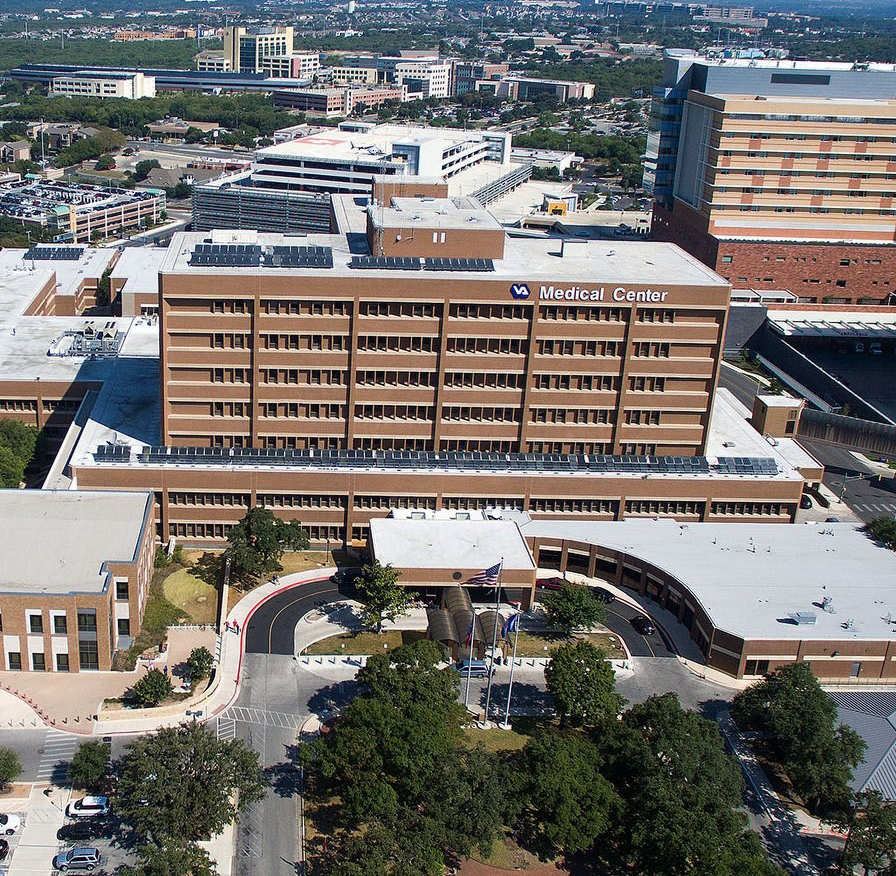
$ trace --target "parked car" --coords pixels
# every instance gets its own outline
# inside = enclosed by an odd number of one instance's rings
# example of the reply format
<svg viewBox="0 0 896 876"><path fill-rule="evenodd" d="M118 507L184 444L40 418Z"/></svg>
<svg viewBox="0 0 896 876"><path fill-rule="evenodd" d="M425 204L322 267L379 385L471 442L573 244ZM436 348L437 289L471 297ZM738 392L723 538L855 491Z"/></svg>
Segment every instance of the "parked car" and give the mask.
<svg viewBox="0 0 896 876"><path fill-rule="evenodd" d="M13 813L0 813L0 833L7 835L11 835L18 831L21 826L21 817Z"/></svg>
<svg viewBox="0 0 896 876"><path fill-rule="evenodd" d="M605 588L599 587L594 587L593 590L594 596L600 601L606 604L614 602L616 598L615 595Z"/></svg>
<svg viewBox="0 0 896 876"><path fill-rule="evenodd" d="M91 847L66 849L53 858L53 867L64 873L69 870L92 871L101 864L99 849Z"/></svg>
<svg viewBox="0 0 896 876"><path fill-rule="evenodd" d="M653 635L657 630L652 622L647 616L640 615L631 619L630 623L637 632L644 636Z"/></svg>
<svg viewBox="0 0 896 876"><path fill-rule="evenodd" d="M0 861L5 860L9 853L9 842L3 839L0 839Z"/></svg>
<svg viewBox="0 0 896 876"><path fill-rule="evenodd" d="M537 579L536 582L536 587L544 589L557 590L561 589L562 587L571 583L561 576L553 576L553 577Z"/></svg>
<svg viewBox="0 0 896 876"><path fill-rule="evenodd" d="M75 842L89 840L104 836L110 832L107 824L98 820L91 819L87 819L64 825L57 832L57 839L61 841Z"/></svg>
<svg viewBox="0 0 896 876"><path fill-rule="evenodd" d="M835 516L825 517L825 522L828 523L837 523L841 522L840 518Z"/></svg>
<svg viewBox="0 0 896 876"><path fill-rule="evenodd" d="M494 673L494 669L485 660L462 660L457 663L452 665L452 668L460 674L462 678L468 677L473 678L487 677Z"/></svg>
<svg viewBox="0 0 896 876"><path fill-rule="evenodd" d="M68 804L65 811L66 816L76 818L90 818L109 815L109 810L108 799L104 796L86 796Z"/></svg>

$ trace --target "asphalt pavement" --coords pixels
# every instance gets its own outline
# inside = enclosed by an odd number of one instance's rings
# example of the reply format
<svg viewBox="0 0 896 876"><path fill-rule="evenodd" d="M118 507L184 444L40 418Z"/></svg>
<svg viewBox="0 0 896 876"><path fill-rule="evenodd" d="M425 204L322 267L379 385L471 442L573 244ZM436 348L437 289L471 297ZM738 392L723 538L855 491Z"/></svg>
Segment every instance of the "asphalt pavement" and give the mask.
<svg viewBox="0 0 896 876"><path fill-rule="evenodd" d="M760 383L745 373L723 362L720 369L719 386L726 388L745 406L752 411L754 400L761 387Z"/></svg>

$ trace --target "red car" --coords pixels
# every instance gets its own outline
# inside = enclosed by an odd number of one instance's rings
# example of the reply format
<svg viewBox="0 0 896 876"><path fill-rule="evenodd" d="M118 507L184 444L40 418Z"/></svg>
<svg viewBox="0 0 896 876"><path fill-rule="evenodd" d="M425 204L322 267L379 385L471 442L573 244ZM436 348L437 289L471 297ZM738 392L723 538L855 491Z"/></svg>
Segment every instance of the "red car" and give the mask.
<svg viewBox="0 0 896 876"><path fill-rule="evenodd" d="M557 590L561 589L564 586L572 583L560 576L553 576L555 577L536 579L536 587L544 589Z"/></svg>

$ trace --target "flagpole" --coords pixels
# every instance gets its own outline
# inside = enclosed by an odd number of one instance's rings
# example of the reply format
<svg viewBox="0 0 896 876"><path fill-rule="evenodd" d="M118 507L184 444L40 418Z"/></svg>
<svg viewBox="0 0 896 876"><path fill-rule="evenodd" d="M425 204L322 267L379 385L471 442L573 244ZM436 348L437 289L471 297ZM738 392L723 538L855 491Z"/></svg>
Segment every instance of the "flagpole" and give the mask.
<svg viewBox="0 0 896 876"><path fill-rule="evenodd" d="M464 707L468 708L472 669L471 671L471 666L473 646L475 633L475 620L476 616L475 611L471 606L472 615L469 632L469 646L467 672L465 699Z"/></svg>
<svg viewBox="0 0 896 876"><path fill-rule="evenodd" d="M505 718L502 729L510 729L509 717L511 702L512 688L514 677L515 662L521 621L521 606L517 611L515 629L514 643L512 655Z"/></svg>
<svg viewBox="0 0 896 876"><path fill-rule="evenodd" d="M484 723L487 724L489 719L488 716L490 704L490 699L495 668L494 665L494 657L497 639L497 632L499 613L501 587L501 583L503 572L503 558L502 556L499 568L496 594L495 615L493 628L492 657L488 679L486 701L484 715Z"/></svg>

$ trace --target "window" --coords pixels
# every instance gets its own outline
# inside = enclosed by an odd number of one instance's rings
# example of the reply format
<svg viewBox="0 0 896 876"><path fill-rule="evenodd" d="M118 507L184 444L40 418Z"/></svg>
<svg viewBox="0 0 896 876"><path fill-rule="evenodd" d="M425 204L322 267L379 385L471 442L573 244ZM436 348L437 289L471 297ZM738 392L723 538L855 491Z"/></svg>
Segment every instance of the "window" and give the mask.
<svg viewBox="0 0 896 876"><path fill-rule="evenodd" d="M56 661L56 671L61 672L69 672L69 654L57 654L55 659Z"/></svg>
<svg viewBox="0 0 896 876"><path fill-rule="evenodd" d="M22 669L21 656L20 652L9 652L7 656L9 670L17 671Z"/></svg>
<svg viewBox="0 0 896 876"><path fill-rule="evenodd" d="M40 634L44 632L42 615L38 614L33 614L29 616L29 628L31 633Z"/></svg>
<svg viewBox="0 0 896 876"><path fill-rule="evenodd" d="M81 631L96 632L97 628L96 614L94 610L78 610L77 617L78 630Z"/></svg>
<svg viewBox="0 0 896 876"><path fill-rule="evenodd" d="M118 635L123 636L130 636L130 622L128 618L118 618L117 621L117 629Z"/></svg>
<svg viewBox="0 0 896 876"><path fill-rule="evenodd" d="M98 670L98 645L96 641L79 641L79 656L80 668L83 670Z"/></svg>
<svg viewBox="0 0 896 876"><path fill-rule="evenodd" d="M129 598L129 585L128 581L116 581L116 600L123 601L127 601Z"/></svg>
<svg viewBox="0 0 896 876"><path fill-rule="evenodd" d="M745 663L744 675L748 675L752 676L757 675L767 675L769 670L769 660L747 660Z"/></svg>
<svg viewBox="0 0 896 876"><path fill-rule="evenodd" d="M31 655L32 659L32 667L33 671L42 672L46 671L45 654L41 652L39 653L34 653Z"/></svg>
<svg viewBox="0 0 896 876"><path fill-rule="evenodd" d="M67 623L67 615L54 615L53 620L54 634L61 635L67 634L68 630Z"/></svg>

